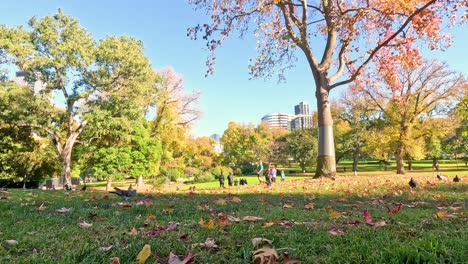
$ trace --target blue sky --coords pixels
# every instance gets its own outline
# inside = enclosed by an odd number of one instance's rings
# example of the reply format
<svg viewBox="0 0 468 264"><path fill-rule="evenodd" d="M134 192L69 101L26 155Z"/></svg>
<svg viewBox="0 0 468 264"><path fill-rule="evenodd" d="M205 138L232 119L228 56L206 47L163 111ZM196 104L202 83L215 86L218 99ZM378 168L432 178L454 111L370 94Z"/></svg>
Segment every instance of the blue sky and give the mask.
<svg viewBox="0 0 468 264"><path fill-rule="evenodd" d="M248 69L248 60L255 56L255 39L251 38L244 40L231 38L218 50L215 74L205 79L205 61L207 53L203 41L191 41L186 35L186 29L199 23L207 23L208 17L201 11L196 11L184 0L132 0L17 0L3 2L0 23L10 26L15 25L25 25L31 16L43 17L55 13L59 7L67 14L77 18L84 27L97 39L110 35L128 35L143 41L146 53L155 69L171 66L185 79L185 86L188 91L195 89L202 91L200 106L204 116L195 124L192 135L197 136L207 136L216 133L222 134L230 121L245 123L259 123L261 117L268 113L277 112L293 113L295 104L301 101L308 101L311 105L311 110L315 108L314 83L309 69L299 54L299 64L287 73L287 82L278 84L276 79L266 80L249 80ZM468 46L468 30L466 26L451 31L454 38L454 44L447 51L423 52L427 57L440 59L448 62L451 67L468 75L468 68L466 50ZM332 91L332 98L340 93L340 89Z"/></svg>

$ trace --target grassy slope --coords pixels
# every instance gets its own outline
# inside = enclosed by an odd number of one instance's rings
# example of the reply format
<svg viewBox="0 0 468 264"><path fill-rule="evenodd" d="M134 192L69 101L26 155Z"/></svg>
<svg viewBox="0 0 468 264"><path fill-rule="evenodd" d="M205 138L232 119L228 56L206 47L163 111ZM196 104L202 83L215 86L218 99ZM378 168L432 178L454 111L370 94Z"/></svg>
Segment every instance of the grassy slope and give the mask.
<svg viewBox="0 0 468 264"><path fill-rule="evenodd" d="M186 185L172 185L147 195L141 194L132 204L131 208L125 209L116 202L120 200L113 196L106 198L102 192L24 191L20 190L10 191L9 198L0 200L0 263L111 263L110 257L119 257L122 263L133 263L144 244L150 244L154 253L146 263L166 263L170 252L184 257L191 249L197 253L194 263L252 263L252 250L258 249L250 242L255 236L273 240L272 245L262 244L276 249L280 253L288 251L291 257L297 258L306 263L432 263L438 262L461 263L466 260L466 249L468 245L468 229L466 223L467 176L463 176L461 183L445 182L436 182L433 173L423 174L412 174L420 182L416 192L410 192L407 183L410 177L397 175L340 177L337 181L301 179L276 184L270 189L254 183L255 179L249 178L249 185L222 189L204 189L199 185L194 193L189 193ZM266 219L258 222L233 222L225 226L218 226L218 213L242 218L246 216L257 216ZM165 231L153 236L144 236L143 232L166 225L171 221L178 222L176 230ZM369 210L374 222L385 221L386 226L376 227L364 224L363 213L365 209ZM220 248L210 249L200 246L208 238L213 238ZM213 229L201 227L199 222L202 217L206 221L213 218L215 225ZM394 208L397 203L404 203L398 214L388 214L386 207ZM137 205L136 201L146 197L152 201L151 206ZM334 236L327 232L334 227L344 230L345 234ZM71 212L63 214L54 211L62 207L73 208ZM78 224L84 221L94 224L89 228L83 230ZM18 245L8 245L5 241L11 239L18 240ZM315 203L315 209L304 209L304 204ZM184 234L189 234L186 243L177 239ZM134 227L138 232L137 236L127 233ZM103 251L98 248L113 245L109 251ZM360 225L347 224L353 220L360 220ZM333 211L328 208L340 213L339 218L334 218ZM37 210L42 203L47 207L42 211ZM439 213L442 218L433 216L442 210L447 214ZM89 214L97 214L93 219ZM238 203L234 197L241 198Z"/></svg>

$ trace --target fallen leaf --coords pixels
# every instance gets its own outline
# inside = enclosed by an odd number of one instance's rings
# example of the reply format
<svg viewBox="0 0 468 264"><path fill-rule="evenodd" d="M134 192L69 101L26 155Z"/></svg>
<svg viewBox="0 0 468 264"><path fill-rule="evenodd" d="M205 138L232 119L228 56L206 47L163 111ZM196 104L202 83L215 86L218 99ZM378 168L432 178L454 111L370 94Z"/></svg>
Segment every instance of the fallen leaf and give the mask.
<svg viewBox="0 0 468 264"><path fill-rule="evenodd" d="M289 204L285 204L281 207L284 209L294 208L293 207L293 206Z"/></svg>
<svg viewBox="0 0 468 264"><path fill-rule="evenodd" d="M227 216L229 221L234 222L240 222L241 221L240 218L235 217L230 215Z"/></svg>
<svg viewBox="0 0 468 264"><path fill-rule="evenodd" d="M372 218L370 214L366 208L363 213L363 216L365 220L366 224L371 225L375 224L372 222Z"/></svg>
<svg viewBox="0 0 468 264"><path fill-rule="evenodd" d="M253 216L246 216L241 220L251 222L261 221L265 219L259 217Z"/></svg>
<svg viewBox="0 0 468 264"><path fill-rule="evenodd" d="M132 236L137 236L138 234L138 232L136 228L134 227L133 227L130 232L127 233Z"/></svg>
<svg viewBox="0 0 468 264"><path fill-rule="evenodd" d="M48 207L44 206L45 203L44 202L42 203L41 204L38 208L37 210L39 211L43 211Z"/></svg>
<svg viewBox="0 0 468 264"><path fill-rule="evenodd" d="M188 238L189 234L185 234L179 237L180 242L181 241L186 242Z"/></svg>
<svg viewBox="0 0 468 264"><path fill-rule="evenodd" d="M331 217L336 219L341 217L341 213L338 212L333 209L333 208L330 207L326 209L330 216Z"/></svg>
<svg viewBox="0 0 468 264"><path fill-rule="evenodd" d="M281 226L288 228L293 227L294 225L294 223L290 221L286 220L283 220L280 222Z"/></svg>
<svg viewBox="0 0 468 264"><path fill-rule="evenodd" d="M155 219L155 215L153 214L149 214L147 217L147 219L151 219L149 220Z"/></svg>
<svg viewBox="0 0 468 264"><path fill-rule="evenodd" d="M283 264L293 264L301 262L299 259L295 258L290 258L288 252L284 252L283 255Z"/></svg>
<svg viewBox="0 0 468 264"><path fill-rule="evenodd" d="M384 221L380 221L375 223L374 222L374 227L381 227L386 225L386 222Z"/></svg>
<svg viewBox="0 0 468 264"><path fill-rule="evenodd" d="M388 206L387 208L387 212L393 214L395 214L399 212L401 208L402 204L401 203L399 204L395 207L392 209L391 210Z"/></svg>
<svg viewBox="0 0 468 264"><path fill-rule="evenodd" d="M333 228L327 232L330 233L332 235L340 235L345 233L342 229L336 228Z"/></svg>
<svg viewBox="0 0 468 264"><path fill-rule="evenodd" d="M242 201L239 197L233 196L232 199L233 202L240 203Z"/></svg>
<svg viewBox="0 0 468 264"><path fill-rule="evenodd" d="M92 223L88 223L84 221L85 222L79 223L79 227L83 229L86 229L92 226Z"/></svg>
<svg viewBox="0 0 468 264"><path fill-rule="evenodd" d="M106 252L110 250L113 246L114 245L111 245L107 246L99 247L99 250Z"/></svg>
<svg viewBox="0 0 468 264"><path fill-rule="evenodd" d="M214 228L214 223L213 219L211 219L205 224L204 220L203 219L202 217L199 222L200 226L205 228L212 229Z"/></svg>
<svg viewBox="0 0 468 264"><path fill-rule="evenodd" d="M171 251L169 257L167 264L190 264L193 260L193 259L196 255L193 251L189 251L188 255L182 260L180 260L178 256L173 254Z"/></svg>
<svg viewBox="0 0 468 264"><path fill-rule="evenodd" d="M144 264L148 258L151 254L151 246L147 244L146 244L140 252L138 253L137 258L137 263L140 264Z"/></svg>
<svg viewBox="0 0 468 264"><path fill-rule="evenodd" d="M315 203L309 203L305 205L304 208L307 209L314 209L315 205Z"/></svg>
<svg viewBox="0 0 468 264"><path fill-rule="evenodd" d="M434 215L435 218L443 218L447 215L447 211L441 210L436 213Z"/></svg>
<svg viewBox="0 0 468 264"><path fill-rule="evenodd" d="M18 241L14 240L5 240L6 243L10 245L18 244Z"/></svg>
<svg viewBox="0 0 468 264"><path fill-rule="evenodd" d="M67 208L63 207L61 208L56 210L56 212L61 213L66 213L71 211L73 209L71 208Z"/></svg>
<svg viewBox="0 0 468 264"><path fill-rule="evenodd" d="M154 229L148 231L143 234L146 236L153 236L157 235L162 232L164 231L168 231L172 230L176 228L178 224L175 222L169 222L169 225L165 226L158 227Z"/></svg>
<svg viewBox="0 0 468 264"><path fill-rule="evenodd" d="M121 206L123 207L121 208L126 210L131 208L131 205L129 204L124 204Z"/></svg>
<svg viewBox="0 0 468 264"><path fill-rule="evenodd" d="M275 263L277 262L279 258L277 253L275 249L264 247L260 248L260 249L253 251L253 257L254 261L259 261L259 264Z"/></svg>
<svg viewBox="0 0 468 264"><path fill-rule="evenodd" d="M213 202L219 205L225 205L227 203L225 199L220 198L216 200Z"/></svg>
<svg viewBox="0 0 468 264"><path fill-rule="evenodd" d="M113 257L112 260L112 264L120 264L120 261L118 257Z"/></svg>
<svg viewBox="0 0 468 264"><path fill-rule="evenodd" d="M142 205L146 206L150 206L152 205L152 201L149 199L145 199L137 201L136 205L140 205L138 206Z"/></svg>
<svg viewBox="0 0 468 264"><path fill-rule="evenodd" d="M215 240L211 238L207 238L204 243L201 243L200 245L207 248L217 248L218 246L217 244L216 246Z"/></svg>
<svg viewBox="0 0 468 264"><path fill-rule="evenodd" d="M346 224L351 225L356 225L360 224L360 221L358 220L348 220L350 221L346 222Z"/></svg>
<svg viewBox="0 0 468 264"><path fill-rule="evenodd" d="M221 227L229 225L229 221L227 217L224 214L220 213L218 215L218 222L217 220L218 226L220 226Z"/></svg>
<svg viewBox="0 0 468 264"><path fill-rule="evenodd" d="M166 208L164 208L163 211L164 214L172 214L174 210L174 208L170 207Z"/></svg>
<svg viewBox="0 0 468 264"><path fill-rule="evenodd" d="M254 247L255 247L262 243L263 242L268 242L266 243L272 244L272 242L274 241L270 240L264 238L256 237L252 239L253 248Z"/></svg>

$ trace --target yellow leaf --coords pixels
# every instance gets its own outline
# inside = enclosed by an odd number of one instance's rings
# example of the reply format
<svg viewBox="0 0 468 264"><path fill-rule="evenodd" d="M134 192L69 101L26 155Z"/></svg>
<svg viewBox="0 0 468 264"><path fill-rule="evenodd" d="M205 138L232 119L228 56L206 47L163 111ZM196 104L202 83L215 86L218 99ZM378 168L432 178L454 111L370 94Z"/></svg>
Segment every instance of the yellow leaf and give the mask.
<svg viewBox="0 0 468 264"><path fill-rule="evenodd" d="M328 209L327 207L327 212L331 215L329 216L336 219L341 217L341 213L338 212L333 209L334 208L329 207Z"/></svg>
<svg viewBox="0 0 468 264"><path fill-rule="evenodd" d="M445 218L447 214L447 211L441 210L439 211L435 214L434 215L435 218Z"/></svg>
<svg viewBox="0 0 468 264"><path fill-rule="evenodd" d="M232 196L232 201L238 203L240 203L242 200L238 197L234 196L233 198Z"/></svg>
<svg viewBox="0 0 468 264"><path fill-rule="evenodd" d="M216 200L215 199L215 203L219 205L225 205L226 204L226 200L221 198Z"/></svg>
<svg viewBox="0 0 468 264"><path fill-rule="evenodd" d="M149 256L151 255L151 246L147 244L143 247L143 248L139 253L137 256L137 263L140 264L144 264Z"/></svg>
<svg viewBox="0 0 468 264"><path fill-rule="evenodd" d="M174 208L164 208L163 211L163 213L168 214L172 214L174 210Z"/></svg>

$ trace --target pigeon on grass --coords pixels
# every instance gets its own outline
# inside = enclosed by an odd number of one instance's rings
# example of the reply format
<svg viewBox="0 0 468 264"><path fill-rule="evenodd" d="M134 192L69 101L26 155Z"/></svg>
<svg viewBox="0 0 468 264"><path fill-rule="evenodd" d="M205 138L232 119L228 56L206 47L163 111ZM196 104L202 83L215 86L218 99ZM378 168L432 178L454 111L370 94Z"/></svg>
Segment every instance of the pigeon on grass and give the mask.
<svg viewBox="0 0 468 264"><path fill-rule="evenodd" d="M123 190L117 187L114 187L115 191L111 191L108 193L112 193L117 195L121 197L126 201L127 201L136 197L137 192L135 188L134 190L132 185L130 185L128 189L129 190Z"/></svg>

